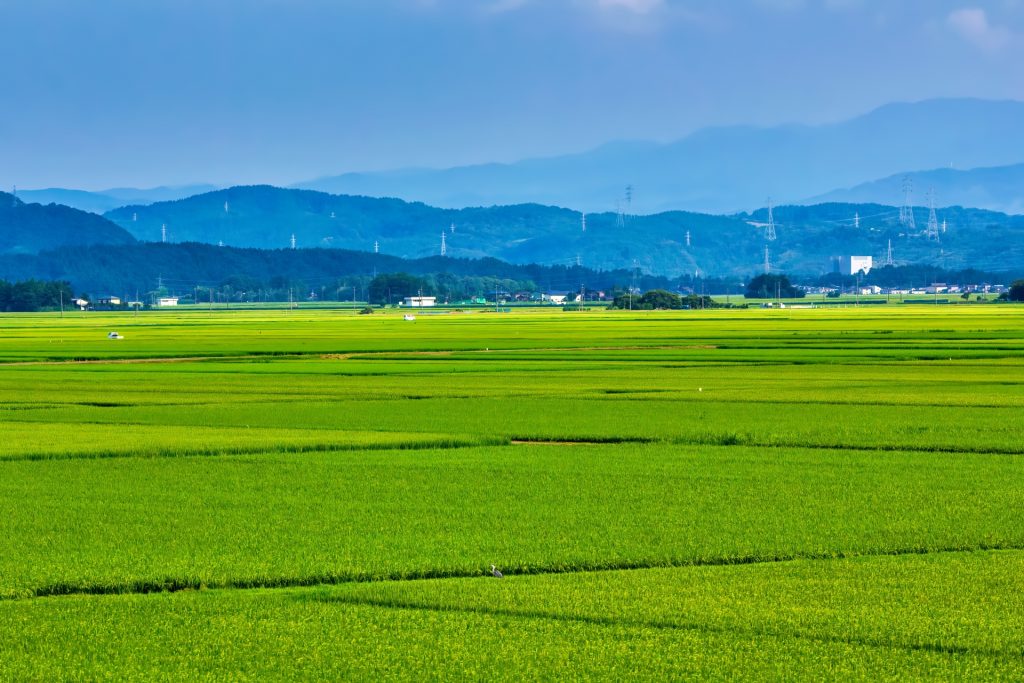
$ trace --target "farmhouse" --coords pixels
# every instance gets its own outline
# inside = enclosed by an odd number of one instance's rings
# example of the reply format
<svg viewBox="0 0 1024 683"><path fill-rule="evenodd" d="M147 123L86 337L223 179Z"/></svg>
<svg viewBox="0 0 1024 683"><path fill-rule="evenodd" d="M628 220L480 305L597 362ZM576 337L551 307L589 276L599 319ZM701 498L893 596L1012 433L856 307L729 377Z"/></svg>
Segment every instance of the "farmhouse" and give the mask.
<svg viewBox="0 0 1024 683"><path fill-rule="evenodd" d="M114 296L108 296L106 297L102 297L98 299L98 305L107 306L121 306L121 298Z"/></svg>
<svg viewBox="0 0 1024 683"><path fill-rule="evenodd" d="M179 301L179 297L160 297L158 300L158 306L162 307L177 306Z"/></svg>
<svg viewBox="0 0 1024 683"><path fill-rule="evenodd" d="M549 291L542 294L542 301L546 301L555 304L564 304L570 292L565 291Z"/></svg>
<svg viewBox="0 0 1024 683"><path fill-rule="evenodd" d="M416 307L432 307L436 306L436 297L432 296L414 296L412 297L405 297L403 301L403 306Z"/></svg>

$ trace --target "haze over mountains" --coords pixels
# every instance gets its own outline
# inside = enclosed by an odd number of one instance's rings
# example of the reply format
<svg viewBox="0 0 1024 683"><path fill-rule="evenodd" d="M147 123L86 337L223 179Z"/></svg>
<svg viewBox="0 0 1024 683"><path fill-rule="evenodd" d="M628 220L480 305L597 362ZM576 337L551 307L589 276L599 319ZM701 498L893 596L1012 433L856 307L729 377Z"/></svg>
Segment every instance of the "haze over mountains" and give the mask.
<svg viewBox="0 0 1024 683"><path fill-rule="evenodd" d="M819 126L791 125L768 128L742 126L704 129L673 143L615 142L581 154L439 170L412 169L378 173L352 173L300 183L296 187L339 193L397 197L449 208L531 202L571 207L589 211L615 211L624 200L624 187L634 186L632 211L646 213L672 209L727 213L763 206L768 196L780 203L792 203L895 174L954 166L959 169L1000 166L1024 162L1024 102L965 99L940 99L908 104L892 104L840 123ZM993 188L985 193L995 205L980 208L1014 207L1021 196L993 173ZM902 199L897 185L884 203L897 203Z"/></svg>
<svg viewBox="0 0 1024 683"><path fill-rule="evenodd" d="M146 189L130 188L116 188L95 192L62 188L50 188L19 191L19 198L28 203L51 204L60 204L87 211L101 214L112 209L129 204L147 204L178 199L214 190L218 187L208 184L194 184L171 187L164 186Z"/></svg>
<svg viewBox="0 0 1024 683"><path fill-rule="evenodd" d="M985 208L1012 214L1024 214L1024 163L1012 165L961 170L948 168L897 174L850 188L837 190L809 199L807 203L836 202L864 202L891 203L901 190L904 179L909 177L914 191L915 204L927 204L927 191L934 188L936 199L943 204Z"/></svg>

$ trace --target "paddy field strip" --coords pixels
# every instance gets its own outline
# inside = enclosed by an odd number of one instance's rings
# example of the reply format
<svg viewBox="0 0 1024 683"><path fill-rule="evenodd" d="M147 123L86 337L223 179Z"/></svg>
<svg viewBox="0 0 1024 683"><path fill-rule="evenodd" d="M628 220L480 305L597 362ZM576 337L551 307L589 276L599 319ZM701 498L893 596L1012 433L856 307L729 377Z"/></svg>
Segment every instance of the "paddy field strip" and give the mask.
<svg viewBox="0 0 1024 683"><path fill-rule="evenodd" d="M1019 680L1024 671L1019 615L1024 613L1024 308L1009 306L918 307L834 310L546 313L420 315L414 324L395 316L329 311L156 312L139 315L3 315L0 328L0 677L12 678L349 676L481 678L620 676L964 678ZM504 581L489 577L490 562L503 568Z"/></svg>

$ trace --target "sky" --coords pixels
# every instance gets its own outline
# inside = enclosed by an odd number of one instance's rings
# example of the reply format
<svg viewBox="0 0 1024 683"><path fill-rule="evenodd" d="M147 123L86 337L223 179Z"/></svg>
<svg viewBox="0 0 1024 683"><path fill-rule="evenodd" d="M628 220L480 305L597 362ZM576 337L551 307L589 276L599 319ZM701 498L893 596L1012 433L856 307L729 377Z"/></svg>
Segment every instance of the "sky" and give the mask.
<svg viewBox="0 0 1024 683"><path fill-rule="evenodd" d="M1024 101L1024 0L391 0L0 0L0 58L7 67L0 98L0 187L97 189L205 182L221 185L256 183L288 184L346 172L503 162L582 151L613 140L674 140L705 126L737 124L825 123L850 118L889 102L965 96Z"/></svg>

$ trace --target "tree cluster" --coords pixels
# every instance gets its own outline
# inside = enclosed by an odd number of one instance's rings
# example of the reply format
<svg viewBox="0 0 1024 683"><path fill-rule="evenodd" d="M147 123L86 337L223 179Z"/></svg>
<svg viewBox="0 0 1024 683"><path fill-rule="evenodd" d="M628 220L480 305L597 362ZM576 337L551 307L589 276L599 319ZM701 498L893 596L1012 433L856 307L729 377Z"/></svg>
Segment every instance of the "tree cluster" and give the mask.
<svg viewBox="0 0 1024 683"><path fill-rule="evenodd" d="M654 289L641 294L623 293L617 294L613 300L611 308L629 310L668 310L714 308L721 306L709 296L691 295L683 296L661 289Z"/></svg>
<svg viewBox="0 0 1024 683"><path fill-rule="evenodd" d="M801 298L805 296L805 292L792 284L787 276L783 274L763 274L754 278L747 283L746 290L744 294L745 298L759 298L763 299L774 298Z"/></svg>
<svg viewBox="0 0 1024 683"><path fill-rule="evenodd" d="M63 301L64 306L70 306L73 298L71 286L68 282L60 281L44 281L32 279L25 281L11 283L0 279L0 312L29 312L58 309Z"/></svg>

